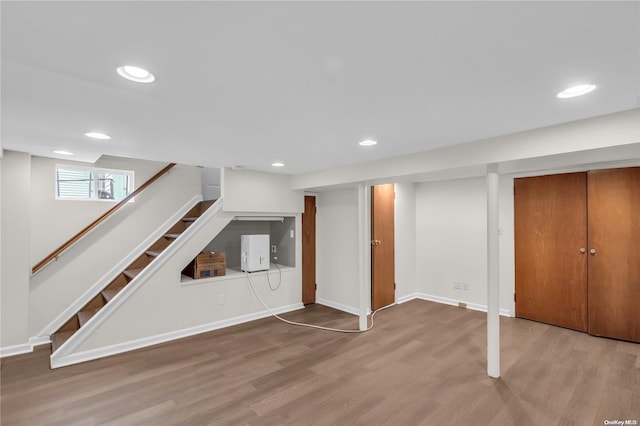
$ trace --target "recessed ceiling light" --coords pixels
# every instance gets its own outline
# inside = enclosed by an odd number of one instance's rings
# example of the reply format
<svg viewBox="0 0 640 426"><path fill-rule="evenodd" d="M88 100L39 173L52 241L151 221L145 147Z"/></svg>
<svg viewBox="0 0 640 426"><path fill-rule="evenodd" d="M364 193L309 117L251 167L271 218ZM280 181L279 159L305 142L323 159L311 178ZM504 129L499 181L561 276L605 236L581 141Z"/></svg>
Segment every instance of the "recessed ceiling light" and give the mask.
<svg viewBox="0 0 640 426"><path fill-rule="evenodd" d="M145 69L133 66L126 65L117 68L118 74L124 78L135 82L146 83L150 83L155 80L155 76L151 73Z"/></svg>
<svg viewBox="0 0 640 426"><path fill-rule="evenodd" d="M590 84L585 84L583 85L573 86L562 91L557 94L557 98L570 98L583 95L589 93L594 90L597 86Z"/></svg>
<svg viewBox="0 0 640 426"><path fill-rule="evenodd" d="M103 133L97 132L88 132L84 134L86 135L85 136L96 139L104 140L108 140L112 137Z"/></svg>
<svg viewBox="0 0 640 426"><path fill-rule="evenodd" d="M280 162L275 162L271 164L274 167L284 167L285 165L284 163Z"/></svg>
<svg viewBox="0 0 640 426"><path fill-rule="evenodd" d="M377 144L377 141L373 140L364 140L360 142L359 141L359 145L364 146L372 146Z"/></svg>
<svg viewBox="0 0 640 426"><path fill-rule="evenodd" d="M68 151L60 150L54 150L56 151L52 151L56 154L70 156L74 155L74 153Z"/></svg>

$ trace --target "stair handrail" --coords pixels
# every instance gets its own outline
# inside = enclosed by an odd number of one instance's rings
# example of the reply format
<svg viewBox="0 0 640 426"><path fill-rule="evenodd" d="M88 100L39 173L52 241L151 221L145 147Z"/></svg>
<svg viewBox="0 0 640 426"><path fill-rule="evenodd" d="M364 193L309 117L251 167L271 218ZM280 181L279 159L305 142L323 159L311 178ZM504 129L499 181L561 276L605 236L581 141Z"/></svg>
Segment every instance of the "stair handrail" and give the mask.
<svg viewBox="0 0 640 426"><path fill-rule="evenodd" d="M32 275L33 275L57 258L65 251L105 220L126 204L133 198L141 193L146 188L176 165L176 163L170 163L126 197L76 234L32 267Z"/></svg>

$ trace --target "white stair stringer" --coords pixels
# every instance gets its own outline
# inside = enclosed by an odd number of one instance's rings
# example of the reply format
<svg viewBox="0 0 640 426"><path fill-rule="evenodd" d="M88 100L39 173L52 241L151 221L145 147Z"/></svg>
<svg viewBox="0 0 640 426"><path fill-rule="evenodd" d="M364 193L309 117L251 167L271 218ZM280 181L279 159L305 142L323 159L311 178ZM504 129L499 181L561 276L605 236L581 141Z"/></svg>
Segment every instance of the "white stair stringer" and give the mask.
<svg viewBox="0 0 640 426"><path fill-rule="evenodd" d="M101 310L92 317L52 354L50 359L52 368L60 367L86 361L100 357L76 360L73 354L94 332L123 306L145 285L166 277L170 277L172 281L176 281L175 286L179 285L182 267L200 251L233 219L233 215L222 212L222 205L223 201L221 197L210 207L170 245L157 256L155 260L146 267L105 305ZM181 265L177 268L170 263ZM129 327L135 327L134 323ZM176 263L176 258L180 259Z"/></svg>

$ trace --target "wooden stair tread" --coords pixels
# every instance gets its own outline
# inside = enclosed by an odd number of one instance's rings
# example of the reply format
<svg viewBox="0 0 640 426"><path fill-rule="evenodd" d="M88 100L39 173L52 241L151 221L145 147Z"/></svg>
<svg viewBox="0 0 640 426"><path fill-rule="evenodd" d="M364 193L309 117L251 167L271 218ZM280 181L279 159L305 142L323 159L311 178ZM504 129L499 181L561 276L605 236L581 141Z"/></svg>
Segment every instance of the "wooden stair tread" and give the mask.
<svg viewBox="0 0 640 426"><path fill-rule="evenodd" d="M54 352L68 340L77 330L74 330L70 331L65 331L57 332L52 335L52 352Z"/></svg>
<svg viewBox="0 0 640 426"><path fill-rule="evenodd" d="M119 288L103 290L102 293L103 296L108 303L118 292L124 288L125 287L119 287Z"/></svg>
<svg viewBox="0 0 640 426"><path fill-rule="evenodd" d="M178 237L181 234L179 233L168 233L163 236L166 238L170 238L174 239Z"/></svg>
<svg viewBox="0 0 640 426"><path fill-rule="evenodd" d="M78 318L80 326L81 327L91 318L101 309L100 308L89 310L78 312Z"/></svg>
<svg viewBox="0 0 640 426"><path fill-rule="evenodd" d="M136 269L130 269L123 272L126 276L132 279L133 279L145 268L138 268Z"/></svg>

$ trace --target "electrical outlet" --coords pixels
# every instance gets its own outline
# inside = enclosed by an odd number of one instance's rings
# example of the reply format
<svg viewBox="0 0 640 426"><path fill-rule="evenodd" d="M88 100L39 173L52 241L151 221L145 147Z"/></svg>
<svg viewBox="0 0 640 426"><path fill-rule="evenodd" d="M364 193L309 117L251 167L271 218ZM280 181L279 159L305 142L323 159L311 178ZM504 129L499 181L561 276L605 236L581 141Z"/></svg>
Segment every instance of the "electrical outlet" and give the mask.
<svg viewBox="0 0 640 426"><path fill-rule="evenodd" d="M468 291L469 289L469 283L467 282L463 282L462 284L462 288L464 291Z"/></svg>
<svg viewBox="0 0 640 426"><path fill-rule="evenodd" d="M292 230L294 229L290 230L290 238L293 239L294 237L294 230Z"/></svg>
<svg viewBox="0 0 640 426"><path fill-rule="evenodd" d="M220 305L224 305L225 303L225 295L223 294L219 294L218 300L219 304Z"/></svg>
<svg viewBox="0 0 640 426"><path fill-rule="evenodd" d="M453 284L453 288L456 289L460 290L461 288L461 282L459 281L454 281Z"/></svg>
<svg viewBox="0 0 640 426"><path fill-rule="evenodd" d="M276 245L272 245L271 248L271 252L273 253L277 253L277 247Z"/></svg>

